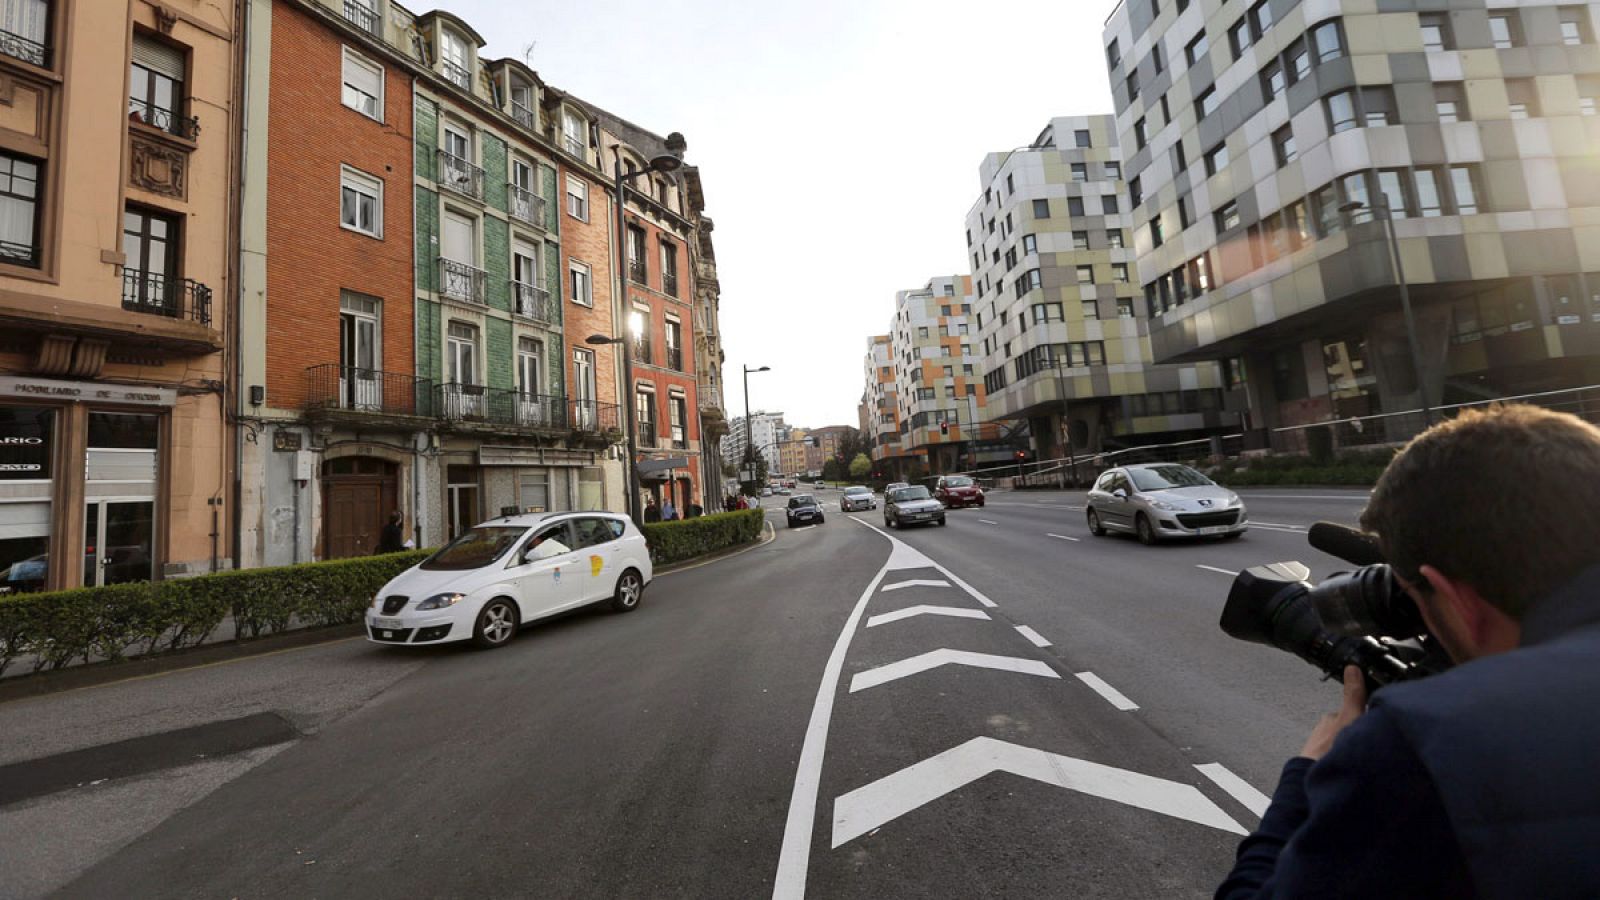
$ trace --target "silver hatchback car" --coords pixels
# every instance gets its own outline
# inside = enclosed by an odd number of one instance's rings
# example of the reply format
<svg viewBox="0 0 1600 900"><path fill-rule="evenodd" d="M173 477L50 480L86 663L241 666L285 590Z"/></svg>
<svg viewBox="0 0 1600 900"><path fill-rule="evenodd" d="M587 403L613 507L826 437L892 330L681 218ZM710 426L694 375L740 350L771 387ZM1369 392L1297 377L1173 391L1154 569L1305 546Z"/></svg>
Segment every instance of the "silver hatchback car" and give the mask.
<svg viewBox="0 0 1600 900"><path fill-rule="evenodd" d="M1237 494L1217 484L1190 467L1171 463L1152 463L1113 468L1103 473L1088 494L1086 516L1089 530L1098 537L1110 530L1133 533L1146 545L1168 537L1216 536L1235 539L1247 530L1247 510Z"/></svg>

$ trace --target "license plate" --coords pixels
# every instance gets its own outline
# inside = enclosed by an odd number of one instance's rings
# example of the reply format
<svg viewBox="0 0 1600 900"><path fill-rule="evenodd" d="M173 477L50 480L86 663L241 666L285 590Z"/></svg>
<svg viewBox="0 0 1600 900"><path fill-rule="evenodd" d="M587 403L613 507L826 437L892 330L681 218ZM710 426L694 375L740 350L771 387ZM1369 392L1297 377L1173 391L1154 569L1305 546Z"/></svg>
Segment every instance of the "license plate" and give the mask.
<svg viewBox="0 0 1600 900"><path fill-rule="evenodd" d="M392 630L402 628L402 620L396 618L374 617L372 621L373 627L380 629Z"/></svg>
<svg viewBox="0 0 1600 900"><path fill-rule="evenodd" d="M1229 531L1231 526L1209 526L1198 529L1196 533L1203 535L1219 534Z"/></svg>

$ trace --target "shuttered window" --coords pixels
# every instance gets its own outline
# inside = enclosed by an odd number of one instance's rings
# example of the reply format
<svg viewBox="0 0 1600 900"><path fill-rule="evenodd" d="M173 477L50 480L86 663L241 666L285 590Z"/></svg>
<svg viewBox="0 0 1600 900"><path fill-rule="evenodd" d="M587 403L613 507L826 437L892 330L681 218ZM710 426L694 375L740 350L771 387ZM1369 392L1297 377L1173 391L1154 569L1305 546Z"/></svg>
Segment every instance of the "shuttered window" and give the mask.
<svg viewBox="0 0 1600 900"><path fill-rule="evenodd" d="M380 67L345 47L343 54L343 77L342 100L345 105L375 119L382 120L383 72Z"/></svg>

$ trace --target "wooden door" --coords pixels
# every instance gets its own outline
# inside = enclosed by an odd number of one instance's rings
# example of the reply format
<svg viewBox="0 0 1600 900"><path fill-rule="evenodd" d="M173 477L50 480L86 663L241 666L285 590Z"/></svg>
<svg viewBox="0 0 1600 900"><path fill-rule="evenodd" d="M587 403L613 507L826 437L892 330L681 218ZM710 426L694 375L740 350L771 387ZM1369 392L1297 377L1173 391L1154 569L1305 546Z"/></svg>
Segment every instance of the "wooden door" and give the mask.
<svg viewBox="0 0 1600 900"><path fill-rule="evenodd" d="M376 459L346 458L325 463L323 503L324 559L332 559L364 556L376 553L384 524L396 508L397 476L393 465Z"/></svg>

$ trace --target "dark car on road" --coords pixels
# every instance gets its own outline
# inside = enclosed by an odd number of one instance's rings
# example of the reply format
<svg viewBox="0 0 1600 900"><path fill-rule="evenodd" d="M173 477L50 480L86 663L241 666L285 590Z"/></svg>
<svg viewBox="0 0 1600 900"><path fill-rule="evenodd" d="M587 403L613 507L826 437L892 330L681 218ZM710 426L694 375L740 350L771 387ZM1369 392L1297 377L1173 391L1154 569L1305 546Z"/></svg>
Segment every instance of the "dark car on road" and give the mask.
<svg viewBox="0 0 1600 900"><path fill-rule="evenodd" d="M970 476L940 476L933 491L935 499L939 500L946 508L959 508L973 506L984 507L984 494L982 490Z"/></svg>
<svg viewBox="0 0 1600 900"><path fill-rule="evenodd" d="M912 486L895 490L886 496L884 515L886 527L893 528L911 524L929 524L936 523L943 527L946 523L945 508L925 486Z"/></svg>
<svg viewBox="0 0 1600 900"><path fill-rule="evenodd" d="M800 494L790 497L786 510L787 524L790 528L808 525L824 525L825 519L821 505L810 494Z"/></svg>

